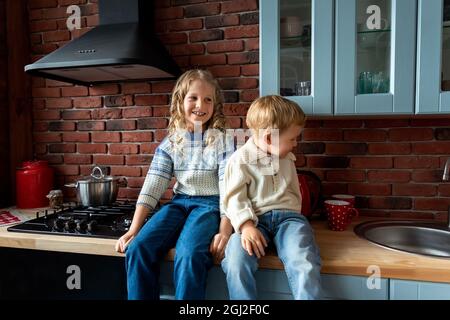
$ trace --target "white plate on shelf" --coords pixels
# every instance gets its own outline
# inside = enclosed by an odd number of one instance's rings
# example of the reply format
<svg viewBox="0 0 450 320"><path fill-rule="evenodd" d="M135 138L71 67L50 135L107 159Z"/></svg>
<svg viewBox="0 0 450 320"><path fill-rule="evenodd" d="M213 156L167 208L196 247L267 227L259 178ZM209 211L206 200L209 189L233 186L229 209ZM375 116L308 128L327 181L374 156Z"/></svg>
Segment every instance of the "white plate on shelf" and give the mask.
<svg viewBox="0 0 450 320"><path fill-rule="evenodd" d="M391 35L388 33L366 33L362 34L358 34L358 47L362 49L386 49L389 44L390 44L389 40Z"/></svg>

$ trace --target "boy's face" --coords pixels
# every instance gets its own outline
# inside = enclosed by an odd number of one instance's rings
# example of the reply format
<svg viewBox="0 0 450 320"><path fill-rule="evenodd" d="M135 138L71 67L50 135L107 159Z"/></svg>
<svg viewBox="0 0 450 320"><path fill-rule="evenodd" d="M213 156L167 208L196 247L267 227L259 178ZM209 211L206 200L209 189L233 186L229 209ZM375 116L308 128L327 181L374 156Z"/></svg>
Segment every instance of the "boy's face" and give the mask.
<svg viewBox="0 0 450 320"><path fill-rule="evenodd" d="M190 85L189 89L184 99L183 103L185 120L189 130L194 130L194 122L200 122L204 129L204 126L212 116L214 111L214 94L215 92L214 87L205 81L201 80L194 80Z"/></svg>
<svg viewBox="0 0 450 320"><path fill-rule="evenodd" d="M283 158L297 146L297 141L302 131L302 127L297 125L292 125L286 129L280 134L278 141L272 138L270 144L270 153L277 155L281 158Z"/></svg>

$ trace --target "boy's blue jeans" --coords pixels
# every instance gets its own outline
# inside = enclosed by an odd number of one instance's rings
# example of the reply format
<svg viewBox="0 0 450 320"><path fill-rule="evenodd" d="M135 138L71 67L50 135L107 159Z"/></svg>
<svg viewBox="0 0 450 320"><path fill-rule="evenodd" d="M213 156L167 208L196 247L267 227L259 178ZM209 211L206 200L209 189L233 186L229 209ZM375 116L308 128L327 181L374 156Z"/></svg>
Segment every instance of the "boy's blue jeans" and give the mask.
<svg viewBox="0 0 450 320"><path fill-rule="evenodd" d="M315 241L313 231L306 217L295 212L283 210L273 210L257 217L259 221L257 226L267 241L273 240L279 257L283 262L293 297L298 300L321 299L321 284L320 277L321 261L319 251ZM222 262L222 267L225 272L230 299L235 300L253 300L257 298L257 292L255 274L258 268L258 260L255 254L251 256L244 250L241 244L241 234L234 233L230 238L225 251L225 257Z"/></svg>
<svg viewBox="0 0 450 320"><path fill-rule="evenodd" d="M149 219L139 232L137 236L130 244L126 252L126 262L128 299L159 299L159 274L160 262L171 248L176 247L176 252L174 263L174 273L175 299L205 299L206 282L208 271L213 263L209 248L212 238L218 232L219 218L219 196L197 196L175 195L170 203L165 205Z"/></svg>

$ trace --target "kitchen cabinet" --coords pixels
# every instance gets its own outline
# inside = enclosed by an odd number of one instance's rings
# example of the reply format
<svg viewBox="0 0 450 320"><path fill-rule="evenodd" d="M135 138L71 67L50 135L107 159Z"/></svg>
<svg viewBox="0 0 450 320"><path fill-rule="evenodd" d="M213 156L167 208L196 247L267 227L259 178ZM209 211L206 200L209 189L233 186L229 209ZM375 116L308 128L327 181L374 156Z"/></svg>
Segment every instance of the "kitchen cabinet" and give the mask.
<svg viewBox="0 0 450 320"><path fill-rule="evenodd" d="M389 299L389 279L381 278L379 282L379 286L373 287L369 287L367 283L369 277L359 276L342 275L326 274L322 274L322 282L324 297L326 299L351 300L385 300Z"/></svg>
<svg viewBox="0 0 450 320"><path fill-rule="evenodd" d="M284 270L259 269L256 274L257 285L258 289L258 299L269 300L292 300L293 298L290 291L287 278ZM214 266L209 272L207 281L206 296L206 300L229 300L227 285L225 275L220 266ZM173 285L173 262L162 262L160 277L161 293L161 299L174 300L175 291Z"/></svg>
<svg viewBox="0 0 450 320"><path fill-rule="evenodd" d="M416 105L418 114L435 113L450 113L450 0L438 1L434 1L418 0L418 25L417 70Z"/></svg>
<svg viewBox="0 0 450 320"><path fill-rule="evenodd" d="M327 0L295 0L289 1L261 0L260 5L260 52L261 56L260 67L260 89L261 95L274 94L280 94L288 97L301 105L306 114L332 114L333 100L333 1ZM280 34L280 17L287 18L282 24L283 30ZM305 87L301 87L304 83Z"/></svg>
<svg viewBox="0 0 450 320"><path fill-rule="evenodd" d="M414 85L416 22L416 2L409 0L336 0L336 10L335 95L335 114L390 114L413 113L414 103ZM376 14L380 15L379 25L375 25ZM373 18L374 25L371 24Z"/></svg>
<svg viewBox="0 0 450 320"><path fill-rule="evenodd" d="M387 300L389 296L389 279L380 279L380 286L370 290L367 285L367 277L359 276L328 274L322 274L322 283L324 299L331 300ZM256 274L258 293L258 299L267 300L293 300L285 270L259 269ZM220 266L214 266L210 271L208 277L206 296L207 300L228 300L228 291L225 276ZM173 262L164 262L161 268L161 295L162 299L174 299L174 290L172 282L173 266Z"/></svg>
<svg viewBox="0 0 450 320"><path fill-rule="evenodd" d="M389 0L273 0L260 2L260 17L261 59L260 64L261 94L280 94L299 103L308 115L357 115L435 113L450 111L450 91L450 74L450 27L443 20L443 13L450 9L450 0L435 1ZM310 84L310 90L303 90L305 83Z"/></svg>
<svg viewBox="0 0 450 320"><path fill-rule="evenodd" d="M390 299L393 300L450 300L450 284L446 283L427 282L421 281L400 280L396 279L390 279Z"/></svg>
<svg viewBox="0 0 450 320"><path fill-rule="evenodd" d="M126 278L124 257L116 257L37 250L6 248L0 248L0 260L4 262L0 266L0 299L37 299L41 300L52 299L64 300L69 299L116 299L121 300L126 299ZM442 283L381 278L378 286L371 289L367 285L368 277L364 276L329 274L322 274L322 283L324 299L348 300L405 300L450 299L450 283ZM258 269L256 276L259 295L257 299L270 300L291 300L292 298L287 278L284 270L264 269ZM220 266L216 265L209 272L207 283L206 296L208 300L228 300L228 293L225 276ZM162 261L160 270L161 300L174 300L173 273L173 261ZM71 266L77 266L79 273L79 288L72 286L75 273Z"/></svg>
<svg viewBox="0 0 450 320"><path fill-rule="evenodd" d="M126 299L126 277L124 259L120 257L68 253L49 251L8 248L0 247L0 300L10 299L67 300L107 299L120 300Z"/></svg>
<svg viewBox="0 0 450 320"><path fill-rule="evenodd" d="M361 276L330 274L322 274L323 298L327 300L425 300L429 299L450 300L450 284L431 282L381 278L378 286L371 289L367 286L368 277ZM258 299L271 300L293 300L285 272L281 270L259 269L256 274L258 290ZM214 266L209 273L207 289L207 299L222 300L228 300L228 295L225 277L219 266ZM172 283L173 262L163 262L161 269L161 287L162 299L174 299L174 291Z"/></svg>

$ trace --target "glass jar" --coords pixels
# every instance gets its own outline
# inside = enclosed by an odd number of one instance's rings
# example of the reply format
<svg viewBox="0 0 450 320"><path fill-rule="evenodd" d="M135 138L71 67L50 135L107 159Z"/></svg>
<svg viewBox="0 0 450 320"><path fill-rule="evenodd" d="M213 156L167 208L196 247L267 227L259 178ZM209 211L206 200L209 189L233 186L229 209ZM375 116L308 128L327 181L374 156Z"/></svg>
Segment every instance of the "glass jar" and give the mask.
<svg viewBox="0 0 450 320"><path fill-rule="evenodd" d="M295 84L295 89L297 97L298 96L307 96L311 95L311 81L300 81Z"/></svg>
<svg viewBox="0 0 450 320"><path fill-rule="evenodd" d="M61 190L51 190L47 196L47 197L49 200L49 206L54 209L56 209L62 207L63 203L63 195Z"/></svg>

